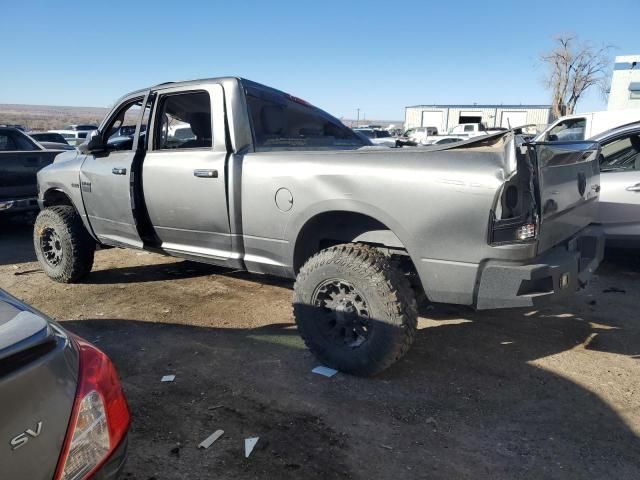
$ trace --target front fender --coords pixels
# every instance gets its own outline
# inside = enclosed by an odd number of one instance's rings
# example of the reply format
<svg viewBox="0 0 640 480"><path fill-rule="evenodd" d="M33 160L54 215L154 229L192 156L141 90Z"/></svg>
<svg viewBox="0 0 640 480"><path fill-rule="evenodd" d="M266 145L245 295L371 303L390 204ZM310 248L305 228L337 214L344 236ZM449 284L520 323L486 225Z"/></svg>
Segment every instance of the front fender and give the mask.
<svg viewBox="0 0 640 480"><path fill-rule="evenodd" d="M81 166L87 156L79 155L77 151L70 151L62 154L57 157L55 162L39 171L37 175L38 187L38 202L42 210L48 205L44 198L53 191L60 192L68 198L80 216L86 229L97 242L97 238L94 233L90 224L83 201L79 176Z"/></svg>

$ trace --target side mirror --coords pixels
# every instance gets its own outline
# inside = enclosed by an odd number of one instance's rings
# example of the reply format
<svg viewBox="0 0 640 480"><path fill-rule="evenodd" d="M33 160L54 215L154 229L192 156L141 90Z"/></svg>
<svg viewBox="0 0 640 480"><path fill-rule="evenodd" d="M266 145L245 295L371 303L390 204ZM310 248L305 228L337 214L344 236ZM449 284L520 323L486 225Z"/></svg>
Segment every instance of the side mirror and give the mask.
<svg viewBox="0 0 640 480"><path fill-rule="evenodd" d="M554 134L549 134L547 138L547 141L551 142L555 142L558 141L558 136Z"/></svg>
<svg viewBox="0 0 640 480"><path fill-rule="evenodd" d="M94 152L101 151L105 150L105 146L103 141L102 136L99 130L92 130L87 136L84 142L77 147L80 152L84 154L88 154Z"/></svg>

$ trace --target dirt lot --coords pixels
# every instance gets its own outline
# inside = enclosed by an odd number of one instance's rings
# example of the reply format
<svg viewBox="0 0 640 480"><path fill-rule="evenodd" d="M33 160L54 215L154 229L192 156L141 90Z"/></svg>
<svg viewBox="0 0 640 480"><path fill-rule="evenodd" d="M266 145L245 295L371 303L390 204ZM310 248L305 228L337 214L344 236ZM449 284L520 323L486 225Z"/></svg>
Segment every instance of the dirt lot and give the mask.
<svg viewBox="0 0 640 480"><path fill-rule="evenodd" d="M115 360L134 414L125 479L232 478L359 478L456 478L531 479L640 478L640 314L640 262L634 255L617 252L607 257L592 285L569 303L542 310L518 310L478 313L440 305L424 312L416 342L406 358L373 380L339 374L328 379L309 372L317 363L303 347L291 319L291 284L141 252L112 249L97 252L95 269L83 285L59 285L48 280L34 261L29 227L0 224L0 287L51 315L69 329L96 343ZM208 450L198 450L196 445L216 429L224 429L225 435ZM243 456L243 438L261 437L249 460ZM175 383L160 383L161 375L176 374Z"/></svg>

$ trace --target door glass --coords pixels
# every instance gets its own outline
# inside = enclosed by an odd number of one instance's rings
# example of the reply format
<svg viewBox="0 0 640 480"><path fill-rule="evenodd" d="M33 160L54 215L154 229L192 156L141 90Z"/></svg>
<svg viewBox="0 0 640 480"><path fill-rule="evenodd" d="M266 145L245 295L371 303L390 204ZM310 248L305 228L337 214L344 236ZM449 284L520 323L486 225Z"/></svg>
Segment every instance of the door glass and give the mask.
<svg viewBox="0 0 640 480"><path fill-rule="evenodd" d="M574 118L572 119L568 119L559 123L550 130L547 136L547 141L577 141L584 140L585 136L586 120L585 118Z"/></svg>
<svg viewBox="0 0 640 480"><path fill-rule="evenodd" d="M603 145L600 160L600 165L601 171L625 171L640 170L640 135L636 134L614 140L607 144Z"/></svg>
<svg viewBox="0 0 640 480"><path fill-rule="evenodd" d="M7 132L0 132L0 151L12 151L17 149L15 144L13 140L9 135Z"/></svg>
<svg viewBox="0 0 640 480"><path fill-rule="evenodd" d="M123 106L112 119L105 130L107 139L107 145L110 150L132 150L136 126L141 114L143 98L138 98ZM144 112L148 115L148 105Z"/></svg>
<svg viewBox="0 0 640 480"><path fill-rule="evenodd" d="M179 149L212 148L212 127L210 99L208 92L190 92L184 93L167 95L161 98L158 111L154 144L156 150Z"/></svg>

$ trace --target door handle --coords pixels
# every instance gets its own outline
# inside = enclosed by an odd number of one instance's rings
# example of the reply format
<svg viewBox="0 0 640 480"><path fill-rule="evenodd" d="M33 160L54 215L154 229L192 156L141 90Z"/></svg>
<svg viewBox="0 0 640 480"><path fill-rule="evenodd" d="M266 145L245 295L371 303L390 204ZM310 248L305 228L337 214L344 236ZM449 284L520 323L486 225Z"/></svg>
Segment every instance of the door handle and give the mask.
<svg viewBox="0 0 640 480"><path fill-rule="evenodd" d="M201 178L218 178L218 171L214 169L211 170L207 169L197 169L195 170L194 171L194 176Z"/></svg>
<svg viewBox="0 0 640 480"><path fill-rule="evenodd" d="M640 183L639 183L632 186L627 187L626 190L632 192L640 192Z"/></svg>
<svg viewBox="0 0 640 480"><path fill-rule="evenodd" d="M112 169L112 173L115 175L126 175L127 170L125 169L127 168L121 168L115 167Z"/></svg>

